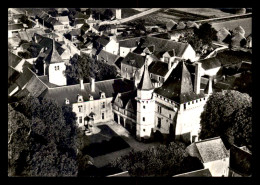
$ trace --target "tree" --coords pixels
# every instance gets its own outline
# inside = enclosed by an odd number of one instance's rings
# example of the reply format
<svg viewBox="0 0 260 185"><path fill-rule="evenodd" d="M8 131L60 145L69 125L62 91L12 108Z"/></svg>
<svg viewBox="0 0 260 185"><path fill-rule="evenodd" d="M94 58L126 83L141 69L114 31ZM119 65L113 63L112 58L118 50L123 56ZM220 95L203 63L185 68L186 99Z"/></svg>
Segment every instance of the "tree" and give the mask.
<svg viewBox="0 0 260 185"><path fill-rule="evenodd" d="M235 134L239 133L233 132L237 127L236 125L242 124L246 122L241 122L241 118L245 118L240 114L244 113L243 109L250 107L252 103L252 98L247 94L232 90L227 91L220 92L211 95L208 100L201 115L201 126L200 139L205 139L218 136L221 136L223 140L228 146L232 144L237 144L237 141L232 142L231 137ZM248 130L244 130L242 134L245 135L249 134L250 129L246 129ZM236 116L239 114L240 121ZM240 113L235 113L238 111Z"/></svg>
<svg viewBox="0 0 260 185"><path fill-rule="evenodd" d="M104 12L104 18L108 20L110 20L112 18L113 14L112 10L110 9L106 9Z"/></svg>
<svg viewBox="0 0 260 185"><path fill-rule="evenodd" d="M40 99L29 96L14 104L14 110L9 106L9 119L10 121L8 129L10 134L8 146L9 151L8 153L10 170L10 174L16 176L73 176L77 175L76 144L76 115L72 111L71 107L60 107L55 101L46 99ZM13 125L19 125L18 129Z"/></svg>
<svg viewBox="0 0 260 185"><path fill-rule="evenodd" d="M122 156L118 158L109 165L114 168L118 168L124 171L128 170L131 176L169 176L171 177L176 174L187 172L192 170L199 169L203 168L203 166L198 159L190 159L190 158L185 150L185 145L181 143L172 143L167 146L165 145L160 145L155 147L151 147L146 150L142 151L136 151L132 150L128 155Z"/></svg>
<svg viewBox="0 0 260 185"><path fill-rule="evenodd" d="M116 78L117 72L116 66L112 66L103 62L95 60L85 55L80 56L78 55L74 55L72 59L70 61L70 65L68 65L65 72L68 82L68 84L78 84L80 79L82 78L85 82L89 82L89 77L93 77L98 81Z"/></svg>
<svg viewBox="0 0 260 185"><path fill-rule="evenodd" d="M203 44L208 44L206 45L212 46L212 42L213 40L217 40L217 31L210 25L212 24L206 23L202 24L199 28L200 29L196 29L195 27L194 33L199 37L197 38L202 39Z"/></svg>

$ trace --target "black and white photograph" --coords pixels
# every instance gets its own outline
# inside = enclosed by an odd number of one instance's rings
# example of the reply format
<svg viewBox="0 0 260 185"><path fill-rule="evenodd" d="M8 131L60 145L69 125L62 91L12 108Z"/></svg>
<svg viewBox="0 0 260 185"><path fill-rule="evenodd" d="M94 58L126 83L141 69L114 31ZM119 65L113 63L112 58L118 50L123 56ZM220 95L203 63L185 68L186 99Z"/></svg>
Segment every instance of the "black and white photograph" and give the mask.
<svg viewBox="0 0 260 185"><path fill-rule="evenodd" d="M252 80L252 8L176 8L169 8L68 8L62 7L8 8L8 76L8 177L169 177L173 180L178 177L252 177L252 150L253 146L252 119L253 115L252 104L253 87Z"/></svg>

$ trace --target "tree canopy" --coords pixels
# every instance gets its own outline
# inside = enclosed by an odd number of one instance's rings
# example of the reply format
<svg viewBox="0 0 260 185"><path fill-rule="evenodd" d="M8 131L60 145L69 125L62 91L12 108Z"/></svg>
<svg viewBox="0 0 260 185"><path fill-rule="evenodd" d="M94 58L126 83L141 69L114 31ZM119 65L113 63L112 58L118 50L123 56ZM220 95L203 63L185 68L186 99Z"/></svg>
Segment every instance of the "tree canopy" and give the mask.
<svg viewBox="0 0 260 185"><path fill-rule="evenodd" d="M71 58L70 63L71 64L67 66L65 73L67 77L68 83L68 84L72 85L73 84L79 84L79 79L83 78L84 82L89 82L89 77L95 77L96 81L111 79L115 78L117 74L117 70L115 66L112 66L103 62L99 61L96 60L85 55L79 56L80 55L75 55Z"/></svg>
<svg viewBox="0 0 260 185"><path fill-rule="evenodd" d="M78 172L76 154L76 115L72 112L72 108L66 106L60 107L55 101L46 99L40 99L29 96L16 103L12 106L8 105L8 114L9 118L8 123L8 168L8 172L9 176L76 176Z"/></svg>
<svg viewBox="0 0 260 185"><path fill-rule="evenodd" d="M142 151L136 151L132 150L129 154L118 158L109 165L111 167L120 169L124 171L128 170L128 171L131 176L167 176L172 177L173 175L204 168L198 158L194 158L189 156L185 150L185 145L181 143L172 143L167 146L165 145L160 145L155 147L151 147L146 150Z"/></svg>
<svg viewBox="0 0 260 185"><path fill-rule="evenodd" d="M215 93L210 96L207 102L201 115L201 126L200 139L205 139L218 136L221 136L223 140L227 145L228 147L233 144L240 145L244 145L251 146L252 124L252 108L251 110L252 102L252 98L248 94L240 92L233 90L226 91Z"/></svg>

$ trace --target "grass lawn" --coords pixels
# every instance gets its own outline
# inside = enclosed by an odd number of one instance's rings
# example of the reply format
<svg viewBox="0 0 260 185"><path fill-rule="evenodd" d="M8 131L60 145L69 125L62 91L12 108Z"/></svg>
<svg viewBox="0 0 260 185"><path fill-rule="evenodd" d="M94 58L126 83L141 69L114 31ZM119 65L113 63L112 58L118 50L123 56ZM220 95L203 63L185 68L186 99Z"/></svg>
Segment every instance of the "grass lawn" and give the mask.
<svg viewBox="0 0 260 185"><path fill-rule="evenodd" d="M104 155L109 153L124 149L130 147L126 142L111 129L106 125L101 125L97 126L97 127L102 130L99 133L88 136L84 136L84 144L85 146L82 151L83 155L89 155L94 158L98 156Z"/></svg>

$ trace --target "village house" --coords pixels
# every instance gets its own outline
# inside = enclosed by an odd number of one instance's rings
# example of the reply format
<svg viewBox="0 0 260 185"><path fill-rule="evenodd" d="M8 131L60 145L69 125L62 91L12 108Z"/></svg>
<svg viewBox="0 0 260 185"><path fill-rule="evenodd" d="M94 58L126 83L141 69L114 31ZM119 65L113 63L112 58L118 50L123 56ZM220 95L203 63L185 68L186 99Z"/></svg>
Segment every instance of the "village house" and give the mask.
<svg viewBox="0 0 260 185"><path fill-rule="evenodd" d="M229 153L226 148L220 137L216 137L214 138L206 139L204 140L195 142L188 146L186 149L190 156L195 157L196 157L201 160L205 169L207 169L208 168L213 177L223 177L221 176L227 177L229 172L228 167L229 169Z"/></svg>

